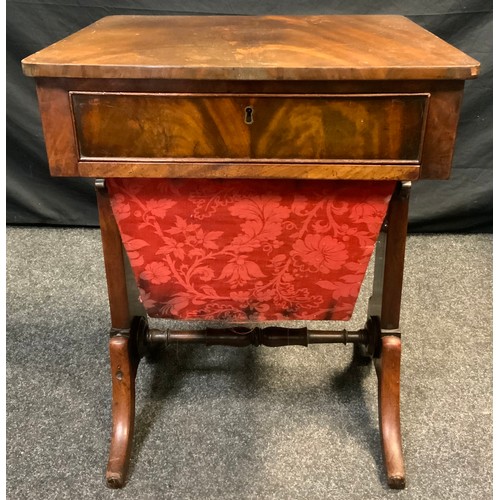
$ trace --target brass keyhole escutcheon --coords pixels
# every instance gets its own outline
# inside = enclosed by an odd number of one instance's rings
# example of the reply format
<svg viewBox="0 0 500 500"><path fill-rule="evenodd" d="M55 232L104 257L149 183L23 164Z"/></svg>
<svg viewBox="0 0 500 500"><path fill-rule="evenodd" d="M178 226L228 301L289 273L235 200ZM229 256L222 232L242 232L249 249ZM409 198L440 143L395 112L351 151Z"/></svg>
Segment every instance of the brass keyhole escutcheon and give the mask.
<svg viewBox="0 0 500 500"><path fill-rule="evenodd" d="M253 109L251 106L247 106L245 109L245 123L248 124L252 124L253 122Z"/></svg>

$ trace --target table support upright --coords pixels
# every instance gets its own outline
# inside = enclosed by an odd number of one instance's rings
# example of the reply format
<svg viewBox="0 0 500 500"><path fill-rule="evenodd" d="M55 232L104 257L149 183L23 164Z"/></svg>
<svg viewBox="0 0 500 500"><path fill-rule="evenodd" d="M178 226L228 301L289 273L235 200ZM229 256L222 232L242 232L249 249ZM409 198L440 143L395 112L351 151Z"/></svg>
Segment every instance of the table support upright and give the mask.
<svg viewBox="0 0 500 500"><path fill-rule="evenodd" d="M109 487L118 488L124 485L129 463L133 439L135 412L135 379L139 360L136 351L136 344L131 337L129 305L126 275L123 256L123 249L120 234L112 210L109 197L103 180L98 180L96 184L96 190L105 267L107 280L111 319L111 327L109 344L112 384L112 430L109 457L106 473L106 480Z"/></svg>
<svg viewBox="0 0 500 500"><path fill-rule="evenodd" d="M379 345L375 351L374 362L378 379L379 424L388 484L391 488L401 489L405 487L405 474L400 425L400 383L401 337L399 326L408 217L409 198L411 183L407 182L399 184L390 202L387 215L376 251L374 277L374 291L369 303L369 318L377 318L377 328L381 337Z"/></svg>

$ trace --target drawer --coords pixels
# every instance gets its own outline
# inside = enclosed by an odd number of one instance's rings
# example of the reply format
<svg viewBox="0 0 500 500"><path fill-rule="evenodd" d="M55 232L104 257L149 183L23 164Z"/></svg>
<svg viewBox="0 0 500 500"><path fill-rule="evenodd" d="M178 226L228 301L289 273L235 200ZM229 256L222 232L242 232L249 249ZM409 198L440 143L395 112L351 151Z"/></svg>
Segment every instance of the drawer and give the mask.
<svg viewBox="0 0 500 500"><path fill-rule="evenodd" d="M271 160L279 162L292 162L400 164L417 164L420 159L429 97L428 93L388 94L310 95L240 94L183 94L96 92L70 92L72 110L80 159L97 161L101 160L159 162L265 162Z"/></svg>

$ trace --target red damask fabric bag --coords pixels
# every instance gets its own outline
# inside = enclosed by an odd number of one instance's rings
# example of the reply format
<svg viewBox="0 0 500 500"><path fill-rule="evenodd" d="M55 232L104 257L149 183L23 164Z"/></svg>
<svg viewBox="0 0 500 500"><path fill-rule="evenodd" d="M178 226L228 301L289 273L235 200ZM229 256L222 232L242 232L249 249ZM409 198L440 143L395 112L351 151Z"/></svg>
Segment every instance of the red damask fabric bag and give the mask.
<svg viewBox="0 0 500 500"><path fill-rule="evenodd" d="M115 217L139 288L140 298L150 316L177 319L223 320L237 323L286 320L347 320L351 317L361 284L396 182L288 180L126 179L108 179L107 184Z"/></svg>

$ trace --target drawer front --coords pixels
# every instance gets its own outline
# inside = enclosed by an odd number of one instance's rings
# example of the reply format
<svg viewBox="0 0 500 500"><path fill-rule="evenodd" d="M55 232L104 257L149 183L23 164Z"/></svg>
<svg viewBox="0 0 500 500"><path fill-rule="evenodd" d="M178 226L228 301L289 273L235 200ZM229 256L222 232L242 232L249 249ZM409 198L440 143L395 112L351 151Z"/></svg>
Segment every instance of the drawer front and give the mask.
<svg viewBox="0 0 500 500"><path fill-rule="evenodd" d="M103 93L71 92L73 115L80 156L81 160L162 161L189 162L202 160L206 162L262 162L269 160L288 162L299 161L333 163L418 163L420 159L429 94L367 94L306 96L302 95L278 95Z"/></svg>

